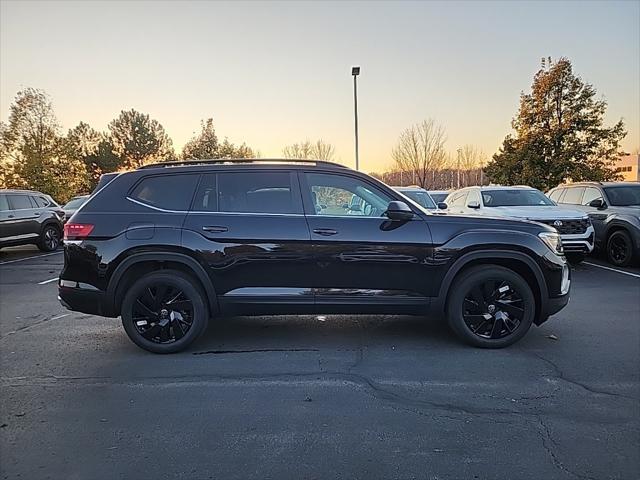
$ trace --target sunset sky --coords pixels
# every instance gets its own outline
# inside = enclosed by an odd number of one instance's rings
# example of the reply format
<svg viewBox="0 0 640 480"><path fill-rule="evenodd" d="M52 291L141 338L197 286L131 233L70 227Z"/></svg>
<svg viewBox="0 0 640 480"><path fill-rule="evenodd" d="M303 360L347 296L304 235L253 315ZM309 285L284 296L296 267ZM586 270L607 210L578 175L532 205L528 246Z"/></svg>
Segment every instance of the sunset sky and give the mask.
<svg viewBox="0 0 640 480"><path fill-rule="evenodd" d="M543 56L571 58L575 71L594 86L609 101L608 123L624 118L629 132L622 146L629 151L640 147L640 2L406 2L227 3L209 2L29 2L1 1L0 118L6 122L11 101L21 87L38 87L49 93L62 126L67 130L83 120L101 131L123 109L135 108L162 122L178 151L199 127L199 120L213 116L219 137L248 144L265 156L280 156L284 145L303 140L321 138L336 145L338 161L353 166L353 96L350 66L360 65L359 89L361 170L378 171L391 164L391 150L401 130L428 117L442 123L448 132L447 148L452 152L464 144L475 144L491 156L510 129L510 122L517 109L520 91L528 89Z"/></svg>

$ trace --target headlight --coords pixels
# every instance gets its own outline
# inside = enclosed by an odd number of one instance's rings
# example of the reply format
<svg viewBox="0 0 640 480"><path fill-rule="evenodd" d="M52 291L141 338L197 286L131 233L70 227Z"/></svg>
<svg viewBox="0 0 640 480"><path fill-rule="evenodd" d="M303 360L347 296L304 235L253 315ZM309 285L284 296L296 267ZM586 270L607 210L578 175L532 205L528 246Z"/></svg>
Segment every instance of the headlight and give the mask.
<svg viewBox="0 0 640 480"><path fill-rule="evenodd" d="M561 254L563 253L563 249L562 242L560 235L556 232L545 232L538 233L539 238L553 251L556 253Z"/></svg>

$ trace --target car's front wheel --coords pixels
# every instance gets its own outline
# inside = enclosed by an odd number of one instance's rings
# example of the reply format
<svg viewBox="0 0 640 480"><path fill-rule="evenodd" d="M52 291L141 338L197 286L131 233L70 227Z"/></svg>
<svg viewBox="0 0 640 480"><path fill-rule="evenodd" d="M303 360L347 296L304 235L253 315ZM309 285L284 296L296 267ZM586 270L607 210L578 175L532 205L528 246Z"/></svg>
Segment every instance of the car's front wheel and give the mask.
<svg viewBox="0 0 640 480"><path fill-rule="evenodd" d="M205 331L209 314L205 297L196 281L183 272L172 270L163 270L150 273L137 280L126 293L122 302L121 313L123 326L130 339L143 349L156 353L173 353L185 349Z"/></svg>
<svg viewBox="0 0 640 480"><path fill-rule="evenodd" d="M610 235L607 242L607 251L606 251L608 260L613 264L617 266L628 266L634 261L634 253L632 240L629 234L624 230L617 230Z"/></svg>
<svg viewBox="0 0 640 480"><path fill-rule="evenodd" d="M459 275L450 287L450 293L447 303L447 319L450 326L459 337L466 342L477 347L488 348L502 348L517 342L525 335L531 326L535 313L535 301L533 293L527 282L517 273L504 267L493 265L483 265L470 268Z"/></svg>
<svg viewBox="0 0 640 480"><path fill-rule="evenodd" d="M41 251L50 252L55 251L60 245L61 241L61 237L60 230L57 226L53 225L47 225L42 229L40 237L38 241L37 246Z"/></svg>

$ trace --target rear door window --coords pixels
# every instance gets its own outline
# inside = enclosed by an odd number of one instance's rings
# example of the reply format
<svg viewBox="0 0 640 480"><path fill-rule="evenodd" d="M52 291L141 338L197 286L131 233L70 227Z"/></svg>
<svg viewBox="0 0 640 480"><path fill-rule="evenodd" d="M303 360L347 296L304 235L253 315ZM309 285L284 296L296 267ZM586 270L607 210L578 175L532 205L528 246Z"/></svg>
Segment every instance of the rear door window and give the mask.
<svg viewBox="0 0 640 480"><path fill-rule="evenodd" d="M8 202L6 195L0 195L0 211L6 211L10 210Z"/></svg>
<svg viewBox="0 0 640 480"><path fill-rule="evenodd" d="M573 187L568 189L562 200L562 203L567 204L581 205L581 199L584 191L584 187Z"/></svg>
<svg viewBox="0 0 640 480"><path fill-rule="evenodd" d="M28 195L7 195L9 202L13 210L30 209L34 208Z"/></svg>
<svg viewBox="0 0 640 480"><path fill-rule="evenodd" d="M185 174L183 175L168 175L147 177L140 181L131 193L130 198L150 206L165 210L174 211L187 211L191 202L199 177L197 174Z"/></svg>
<svg viewBox="0 0 640 480"><path fill-rule="evenodd" d="M217 208L219 212L238 213L294 214L302 213L302 209L299 191L293 185L291 171L256 171L254 172L225 172L217 174ZM195 205L197 210L200 204L205 205L204 195L211 195L211 180L208 179L209 189L202 189L202 198L196 198ZM206 208L210 208L216 203L206 199Z"/></svg>

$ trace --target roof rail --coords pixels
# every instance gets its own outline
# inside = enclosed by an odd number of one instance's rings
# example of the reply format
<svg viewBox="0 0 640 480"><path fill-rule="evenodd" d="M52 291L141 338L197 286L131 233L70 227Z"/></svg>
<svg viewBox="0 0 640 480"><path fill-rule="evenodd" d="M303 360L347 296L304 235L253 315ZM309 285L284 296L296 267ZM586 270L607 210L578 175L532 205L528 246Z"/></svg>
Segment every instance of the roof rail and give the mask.
<svg viewBox="0 0 640 480"><path fill-rule="evenodd" d="M334 162L322 160L304 159L269 159L233 158L231 159L213 159L195 160L175 161L161 162L144 165L138 168L138 170L143 169L166 167L188 166L216 164L235 164L270 163L293 164L299 163L304 164L328 166L342 168L349 168L345 166Z"/></svg>

